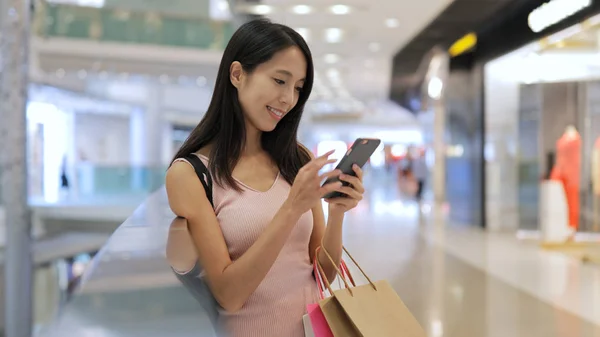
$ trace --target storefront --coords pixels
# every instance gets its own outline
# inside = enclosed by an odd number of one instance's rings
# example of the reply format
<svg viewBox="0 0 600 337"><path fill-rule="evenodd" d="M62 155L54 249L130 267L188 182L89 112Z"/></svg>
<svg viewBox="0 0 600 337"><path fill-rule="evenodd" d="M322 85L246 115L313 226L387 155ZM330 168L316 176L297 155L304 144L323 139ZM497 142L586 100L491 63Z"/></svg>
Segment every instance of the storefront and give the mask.
<svg viewBox="0 0 600 337"><path fill-rule="evenodd" d="M478 49L473 56L484 69L484 94L483 107L485 124L486 194L487 227L494 230L520 230L521 233L535 231L547 232L549 224L558 219L565 231L557 236L570 237L573 232L600 232L600 167L597 159L600 143L600 0L553 0L546 3L531 1L479 35Z"/></svg>

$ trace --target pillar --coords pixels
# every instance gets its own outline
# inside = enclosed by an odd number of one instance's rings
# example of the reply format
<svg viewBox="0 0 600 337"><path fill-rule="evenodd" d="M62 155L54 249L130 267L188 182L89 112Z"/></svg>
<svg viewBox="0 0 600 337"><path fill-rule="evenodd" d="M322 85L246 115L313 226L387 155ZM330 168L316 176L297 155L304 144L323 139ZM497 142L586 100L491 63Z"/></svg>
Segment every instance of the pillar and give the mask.
<svg viewBox="0 0 600 337"><path fill-rule="evenodd" d="M30 226L30 216L28 206L27 187L26 134L26 110L28 79L29 29L31 22L31 3L27 0L5 0L0 3L1 47L0 104L0 142L1 202L5 211L6 230L7 240L5 266L5 332L7 337L31 337L32 325L32 266Z"/></svg>
<svg viewBox="0 0 600 337"><path fill-rule="evenodd" d="M433 181L434 199L436 203L444 203L446 200L446 109L445 94L449 69L449 58L445 50L436 47L431 52L431 59L428 65L427 73L425 77L425 87L423 88L426 93L425 99L433 112L433 145L435 160L433 171Z"/></svg>
<svg viewBox="0 0 600 337"><path fill-rule="evenodd" d="M149 179L154 176L153 173L160 168L163 157L162 155L163 143L162 139L164 126L165 122L162 115L162 88L158 85L156 85L148 90L148 96L147 105L143 108L137 108L132 111L130 119L130 163L132 171L132 187L133 191L145 191L148 187Z"/></svg>
<svg viewBox="0 0 600 337"><path fill-rule="evenodd" d="M446 113L444 101L440 99L434 103L434 134L433 145L435 158L433 172L433 181L434 199L436 203L442 203L446 201L446 146L445 137Z"/></svg>

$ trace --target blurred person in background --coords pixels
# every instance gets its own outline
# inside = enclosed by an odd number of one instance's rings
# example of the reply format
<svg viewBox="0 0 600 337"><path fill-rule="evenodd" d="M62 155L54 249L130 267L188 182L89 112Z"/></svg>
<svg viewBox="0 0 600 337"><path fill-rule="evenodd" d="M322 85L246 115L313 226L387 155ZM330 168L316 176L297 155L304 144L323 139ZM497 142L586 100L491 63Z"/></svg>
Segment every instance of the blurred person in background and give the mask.
<svg viewBox="0 0 600 337"><path fill-rule="evenodd" d="M263 337L274 336L305 337L302 321L307 305L319 301L312 263L318 258L329 280L335 279L335 268L323 251L327 249L338 266L342 255L342 226L345 213L357 206L363 195L362 171L355 166L356 177L342 175L337 170L318 175L322 167L335 161L328 158L331 152L317 158L298 142L297 133L303 110L313 85L313 63L311 53L304 39L291 28L260 19L244 24L233 36L223 54L211 103L205 116L178 151L167 173L166 184L170 207L176 215L186 219L206 281L219 306L219 328L226 336ZM216 183L210 191L206 191L190 163L189 156L198 156ZM320 198L331 191L340 191L349 197L327 200L329 209L327 225ZM334 175L351 184L347 187L338 182L321 186L323 180ZM214 207L206 195L212 194Z"/></svg>
<svg viewBox="0 0 600 337"><path fill-rule="evenodd" d="M426 161L426 149L416 149L416 154L412 160L412 170L414 178L416 181L417 187L415 197L417 201L421 202L423 198L423 194L424 188L428 175L428 169Z"/></svg>

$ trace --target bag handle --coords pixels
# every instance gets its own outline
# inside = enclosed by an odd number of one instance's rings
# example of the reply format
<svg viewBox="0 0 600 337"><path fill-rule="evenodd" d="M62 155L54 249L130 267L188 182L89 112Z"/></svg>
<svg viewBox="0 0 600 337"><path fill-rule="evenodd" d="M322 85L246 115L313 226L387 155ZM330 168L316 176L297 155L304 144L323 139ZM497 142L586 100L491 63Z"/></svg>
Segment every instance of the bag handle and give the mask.
<svg viewBox="0 0 600 337"><path fill-rule="evenodd" d="M323 272L322 274L318 267L318 253L321 248L320 246L316 248L314 260L313 265L313 271L317 284L318 292L319 290L320 300L325 298L324 290L325 286L323 280L325 277ZM343 279L347 278L350 282L353 287L356 287L355 281L348 268L344 260L341 260L340 267ZM328 289L332 295L333 294L329 288Z"/></svg>
<svg viewBox="0 0 600 337"><path fill-rule="evenodd" d="M350 258L358 268L364 276L374 289L375 290L377 291L377 287L375 285L371 280L366 274L363 269L359 266L355 259L352 257L344 246L342 246L343 249ZM330 261L336 270L337 274L342 276L342 272L340 270L336 265L333 260L333 259L327 250L323 247L323 251ZM348 284L345 278L341 277L344 282L351 295L353 296L353 293ZM327 279L325 278L326 283L328 286L328 290L330 290L331 291L329 283ZM322 267L319 262L319 269L321 269L322 271Z"/></svg>
<svg viewBox="0 0 600 337"><path fill-rule="evenodd" d="M325 298L324 289L323 290L324 287L322 275L318 268L317 264L318 262L318 254L320 247L317 247L313 264L313 271L317 284L318 291L319 293L319 297L321 300Z"/></svg>
<svg viewBox="0 0 600 337"><path fill-rule="evenodd" d="M357 262L348 251L345 246L342 246L343 250L352 261L355 265L360 271L367 280L372 286L376 291L377 289L377 288L370 278L367 275L360 265ZM326 250L324 248L324 252L329 256L327 257L331 258Z"/></svg>
<svg viewBox="0 0 600 337"><path fill-rule="evenodd" d="M197 155L191 154L181 158L188 161L193 167L197 175L205 190L206 195L209 201L214 208L213 198L212 193L213 183L212 178L208 169Z"/></svg>

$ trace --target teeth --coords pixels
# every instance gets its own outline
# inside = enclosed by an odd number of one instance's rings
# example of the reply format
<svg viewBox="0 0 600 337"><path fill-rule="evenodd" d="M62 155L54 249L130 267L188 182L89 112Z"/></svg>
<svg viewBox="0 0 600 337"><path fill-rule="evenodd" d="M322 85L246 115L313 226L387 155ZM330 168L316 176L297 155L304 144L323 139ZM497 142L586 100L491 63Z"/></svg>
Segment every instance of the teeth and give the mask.
<svg viewBox="0 0 600 337"><path fill-rule="evenodd" d="M267 108L272 112L278 116L281 117L283 116L283 113L269 106Z"/></svg>

